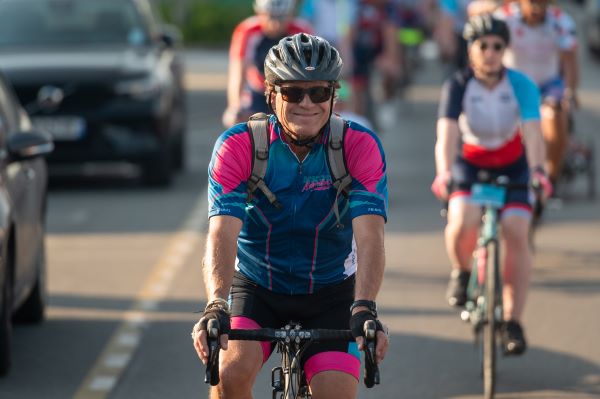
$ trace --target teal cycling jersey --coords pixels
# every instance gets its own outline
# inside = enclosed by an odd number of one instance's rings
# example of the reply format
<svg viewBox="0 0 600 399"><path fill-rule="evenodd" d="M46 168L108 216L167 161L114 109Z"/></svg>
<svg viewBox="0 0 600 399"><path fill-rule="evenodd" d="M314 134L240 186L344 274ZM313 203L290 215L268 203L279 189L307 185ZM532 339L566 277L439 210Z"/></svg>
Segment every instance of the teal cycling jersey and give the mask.
<svg viewBox="0 0 600 399"><path fill-rule="evenodd" d="M373 132L349 120L344 139L344 155L348 172L353 176L348 196L336 195L327 162L326 146L329 128L325 126L321 139L314 144L305 159L300 161L289 147L275 117L271 115L269 122L270 144L267 170L264 180L282 205L281 209L275 208L258 189L248 202L247 184L252 168L252 149L251 136L245 123L236 125L222 134L215 145L209 167L209 217L227 215L239 218L244 222L238 239L236 269L256 283L275 292L289 294L307 294L344 280L355 273L357 265L356 247L352 231L352 219L364 215L379 215L387 219L387 185L385 157L381 142ZM334 211L334 201L338 201L341 225L339 227Z"/></svg>

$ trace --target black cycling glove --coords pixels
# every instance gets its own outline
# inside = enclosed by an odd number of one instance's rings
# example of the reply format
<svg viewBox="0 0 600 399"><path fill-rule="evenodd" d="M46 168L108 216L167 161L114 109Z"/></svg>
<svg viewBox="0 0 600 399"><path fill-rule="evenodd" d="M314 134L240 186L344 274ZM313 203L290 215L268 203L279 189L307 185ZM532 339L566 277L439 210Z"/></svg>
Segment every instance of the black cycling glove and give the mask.
<svg viewBox="0 0 600 399"><path fill-rule="evenodd" d="M366 321L371 320L375 321L376 327L376 331L383 331L383 326L381 322L377 318L376 314L368 310L364 310L356 313L351 316L350 321L350 329L352 333L355 338L360 337L364 337L364 325Z"/></svg>
<svg viewBox="0 0 600 399"><path fill-rule="evenodd" d="M230 313L227 304L223 304L219 302L212 302L207 305L199 322L201 330L207 330L207 324L209 320L214 319L218 320L219 326L219 335L225 334L229 334L231 328L230 325Z"/></svg>

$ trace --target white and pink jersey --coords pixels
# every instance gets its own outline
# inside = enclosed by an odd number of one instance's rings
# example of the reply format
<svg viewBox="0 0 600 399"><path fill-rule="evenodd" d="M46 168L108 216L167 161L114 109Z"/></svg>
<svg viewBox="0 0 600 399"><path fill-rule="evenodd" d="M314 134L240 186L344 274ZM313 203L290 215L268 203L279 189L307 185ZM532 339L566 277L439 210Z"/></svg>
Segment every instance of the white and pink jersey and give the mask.
<svg viewBox="0 0 600 399"><path fill-rule="evenodd" d="M511 41L510 46L505 53L504 62L506 66L523 72L540 85L560 76L560 51L568 51L577 48L577 41L575 24L572 18L560 8L555 6L548 6L544 22L536 26L527 25L524 21L518 2L512 2L498 9L494 16L504 20L510 29Z"/></svg>

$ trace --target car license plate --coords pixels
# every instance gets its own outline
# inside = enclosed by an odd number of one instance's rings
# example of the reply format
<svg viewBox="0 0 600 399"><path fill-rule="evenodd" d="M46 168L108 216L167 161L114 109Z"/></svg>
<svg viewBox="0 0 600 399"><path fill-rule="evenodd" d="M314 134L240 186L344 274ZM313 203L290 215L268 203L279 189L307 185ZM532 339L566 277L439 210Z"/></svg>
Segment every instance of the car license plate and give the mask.
<svg viewBox="0 0 600 399"><path fill-rule="evenodd" d="M66 116L59 116L45 117L39 116L41 117L33 117L32 120L35 128L41 130L45 131L51 134L55 140L70 141L79 140L85 135L86 125L85 119L80 117Z"/></svg>

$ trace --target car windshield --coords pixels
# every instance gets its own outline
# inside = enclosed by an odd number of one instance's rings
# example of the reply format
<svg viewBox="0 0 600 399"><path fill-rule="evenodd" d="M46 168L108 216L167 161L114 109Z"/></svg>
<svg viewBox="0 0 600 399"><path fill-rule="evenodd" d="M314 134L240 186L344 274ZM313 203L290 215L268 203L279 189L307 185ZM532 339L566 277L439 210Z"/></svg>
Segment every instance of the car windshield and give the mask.
<svg viewBox="0 0 600 399"><path fill-rule="evenodd" d="M46 47L50 46L112 44L131 45L141 45L147 42L147 36L142 20L135 7L130 1L124 0L0 0L0 48L15 47Z"/></svg>

